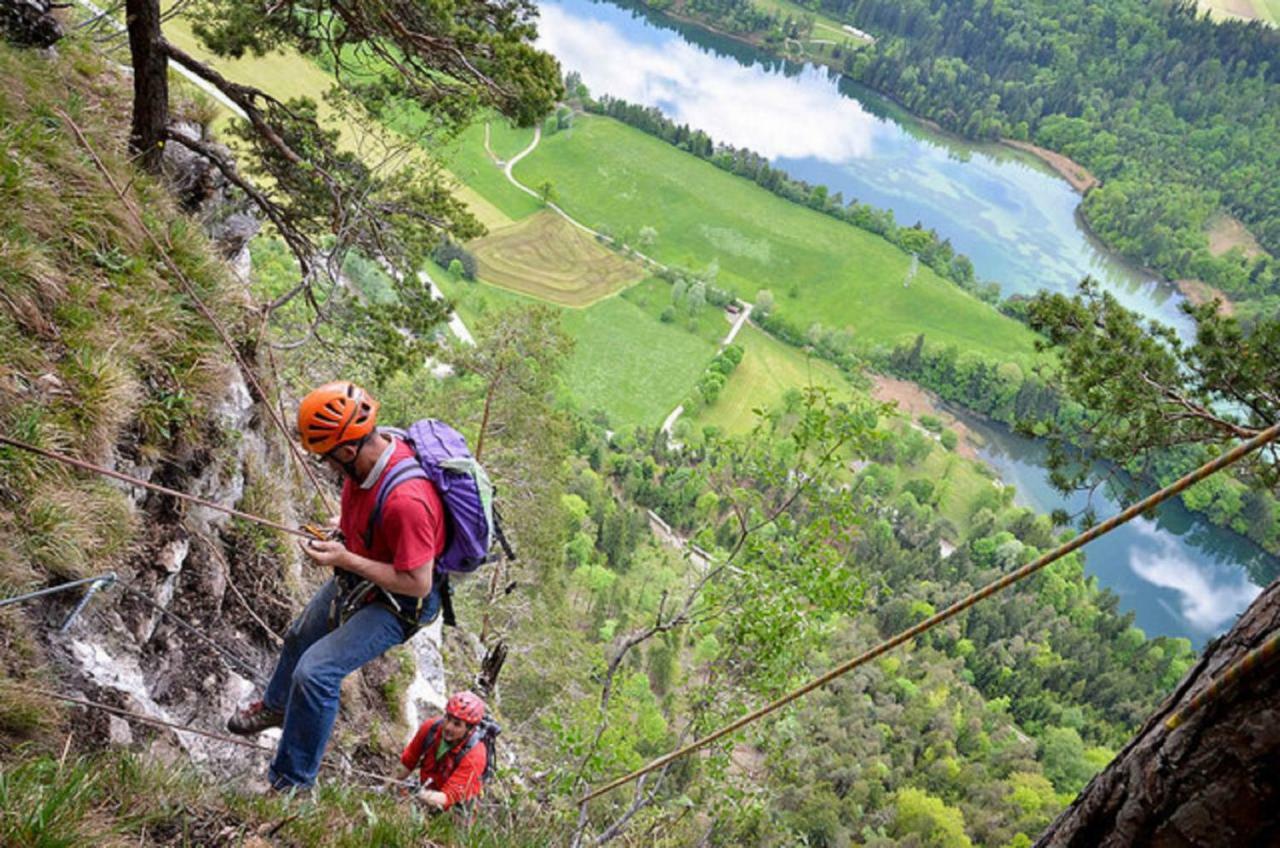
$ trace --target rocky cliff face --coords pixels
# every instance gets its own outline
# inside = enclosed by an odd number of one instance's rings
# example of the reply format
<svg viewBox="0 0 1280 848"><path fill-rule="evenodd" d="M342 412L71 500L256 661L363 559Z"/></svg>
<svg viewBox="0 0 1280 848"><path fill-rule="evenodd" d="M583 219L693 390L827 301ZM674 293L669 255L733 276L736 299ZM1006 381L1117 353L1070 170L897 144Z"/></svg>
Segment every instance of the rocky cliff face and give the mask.
<svg viewBox="0 0 1280 848"><path fill-rule="evenodd" d="M119 584L100 592L64 635L49 628L46 644L58 670L67 676L60 687L153 718L219 733L236 705L256 697L274 665L277 638L323 576L304 571L290 543L278 546L276 556L257 556L245 539L251 532L225 514L122 483L141 525L140 539ZM279 484L292 476L290 461L266 417L261 415L242 377L233 371L211 425L220 431L219 446L151 465L121 449L101 461L123 473L252 513L253 487ZM419 633L409 645L353 676L344 694L344 717L365 769L390 772L394 763L377 754L393 751L422 716L443 706L445 684L438 624ZM188 758L220 777L264 771L269 755L195 734L161 730L104 713L85 717L91 733L113 744L147 750L167 761ZM72 592L48 600L49 621L59 621L77 600ZM296 524L288 498L282 498L275 520ZM368 725L385 728L369 745Z"/></svg>

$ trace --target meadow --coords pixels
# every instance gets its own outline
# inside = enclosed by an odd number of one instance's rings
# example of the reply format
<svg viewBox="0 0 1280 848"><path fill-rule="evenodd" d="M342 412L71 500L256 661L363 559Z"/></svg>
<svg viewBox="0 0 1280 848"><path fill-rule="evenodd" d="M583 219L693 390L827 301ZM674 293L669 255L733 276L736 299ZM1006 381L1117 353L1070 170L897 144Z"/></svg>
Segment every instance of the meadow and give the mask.
<svg viewBox="0 0 1280 848"><path fill-rule="evenodd" d="M564 306L579 307L588 305L644 278L647 274L643 266L611 250L549 209L544 209L524 219L469 243L468 247L477 257L478 275L484 281Z"/></svg>
<svg viewBox="0 0 1280 848"><path fill-rule="evenodd" d="M605 412L614 430L628 430L637 426L656 427L693 386L715 352L716 345L707 332L691 332L684 324L664 323L653 316L651 305L668 298L669 284L651 278L614 297L607 298L585 308L559 308L562 327L576 342L563 378L568 399L580 410ZM455 304L458 314L471 328L499 319L504 310L541 302L490 284L459 280L435 265L429 271L442 290Z"/></svg>
<svg viewBox="0 0 1280 848"><path fill-rule="evenodd" d="M578 220L628 241L646 226L657 231L656 241L644 251L660 262L701 272L713 264L718 265L717 284L750 301L764 288L775 296L778 313L804 329L818 322L828 329L850 329L856 340L869 345L897 345L923 332L932 343L950 343L988 356L1018 358L1032 354L1031 332L922 266L908 285L904 285L911 257L879 237L789 201L621 123L602 117L577 116L573 127L544 139L537 149L514 168L515 177L528 186L551 182L560 205Z"/></svg>

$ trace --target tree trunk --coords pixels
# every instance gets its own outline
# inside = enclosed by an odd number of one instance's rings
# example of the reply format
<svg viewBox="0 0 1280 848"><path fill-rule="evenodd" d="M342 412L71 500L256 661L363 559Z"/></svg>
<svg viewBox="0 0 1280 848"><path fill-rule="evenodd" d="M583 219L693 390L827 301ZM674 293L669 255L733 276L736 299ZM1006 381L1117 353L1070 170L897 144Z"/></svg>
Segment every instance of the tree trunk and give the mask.
<svg viewBox="0 0 1280 848"><path fill-rule="evenodd" d="M158 174L162 157L164 132L169 118L169 100L167 80L167 54L161 28L161 12L158 0L126 0L126 22L130 47L134 81L134 95L130 146L139 156L139 163L149 171Z"/></svg>
<svg viewBox="0 0 1280 848"><path fill-rule="evenodd" d="M1258 647L1280 627L1280 579L1257 598L1229 633L1207 648L1200 662L1189 672L1173 694L1107 768L1094 778L1066 811L1042 834L1036 846L1072 846L1106 848L1113 846L1233 846L1280 846L1280 675L1264 662L1244 672L1236 684L1215 694L1173 730L1165 722L1248 652Z"/></svg>

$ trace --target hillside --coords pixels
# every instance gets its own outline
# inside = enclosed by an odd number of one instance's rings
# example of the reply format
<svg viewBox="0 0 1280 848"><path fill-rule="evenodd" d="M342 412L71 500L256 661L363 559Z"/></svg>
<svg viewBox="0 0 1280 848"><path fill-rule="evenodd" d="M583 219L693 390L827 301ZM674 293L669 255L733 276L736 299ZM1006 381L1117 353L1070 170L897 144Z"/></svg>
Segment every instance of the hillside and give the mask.
<svg viewBox="0 0 1280 848"><path fill-rule="evenodd" d="M471 121L450 149L423 148L468 184L490 234L443 250L442 225L403 253L452 299L475 344L446 332L439 304L359 249L344 255L331 289L289 302L300 272L279 227L257 228L239 191L168 146L162 177L129 152L129 81L87 36L43 52L0 46L0 192L0 436L0 598L114 572L82 608L79 588L0 608L0 841L5 844L322 845L718 845L1015 846L1204 839L1214 815L1241 798L1231 833L1243 843L1273 833L1274 686L1219 690L1210 681L1274 637L1275 587L1199 658L1187 639L1146 635L1073 553L922 633L910 629L1077 536L1065 519L1022 508L962 440L963 425L934 406L905 411L875 400L867 362L917 374L1001 418L1046 404L1031 330L925 268L903 286L908 255L886 240L778 196L614 120L575 114L512 168L525 184L549 183L562 208L637 243L672 267L651 275L634 256L591 238L515 187L495 164L529 149L529 131ZM287 628L327 573L295 546L303 522L324 522L343 472L339 455L315 478L291 451L297 402L312 386L338 377L358 381L380 401L379 424L442 416L464 433L496 483L505 528L519 555L453 580L460 627L432 625L349 677L317 790L267 793L262 777L276 738L228 739L224 720L258 691ZM473 814L432 815L391 781L403 743L449 692L482 684L502 731L496 775ZM871 659L816 691L628 787L584 803L590 792L862 655ZM203 97L175 84L172 116L209 145L235 128ZM727 343L726 304L771 288L773 308ZM1207 689L1217 694L1177 732L1160 723ZM96 475L35 454L14 440L104 467ZM363 176L362 148L347 139L343 166ZM508 657L496 684L476 675L498 655ZM678 402L686 413L669 434L657 425ZM306 189L255 175L257 190ZM408 337L412 356L385 353ZM297 94L317 79L287 78Z"/></svg>

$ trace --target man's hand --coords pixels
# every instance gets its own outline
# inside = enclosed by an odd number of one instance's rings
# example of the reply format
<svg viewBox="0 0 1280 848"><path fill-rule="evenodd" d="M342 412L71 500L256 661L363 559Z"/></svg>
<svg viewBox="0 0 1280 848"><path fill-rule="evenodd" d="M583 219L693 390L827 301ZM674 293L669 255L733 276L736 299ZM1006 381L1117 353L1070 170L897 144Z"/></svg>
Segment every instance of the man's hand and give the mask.
<svg viewBox="0 0 1280 848"><path fill-rule="evenodd" d="M423 789L417 793L417 798L430 807L439 810L443 810L448 801L448 799L445 793L428 789Z"/></svg>
<svg viewBox="0 0 1280 848"><path fill-rule="evenodd" d="M309 540L304 542L299 542L299 546L306 556L317 565L328 568L342 568L346 564L349 552L342 543L334 541Z"/></svg>

